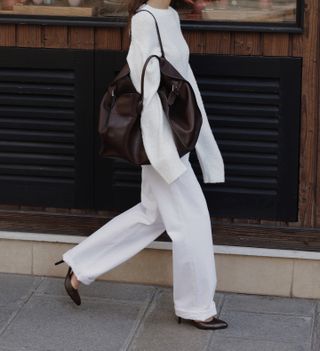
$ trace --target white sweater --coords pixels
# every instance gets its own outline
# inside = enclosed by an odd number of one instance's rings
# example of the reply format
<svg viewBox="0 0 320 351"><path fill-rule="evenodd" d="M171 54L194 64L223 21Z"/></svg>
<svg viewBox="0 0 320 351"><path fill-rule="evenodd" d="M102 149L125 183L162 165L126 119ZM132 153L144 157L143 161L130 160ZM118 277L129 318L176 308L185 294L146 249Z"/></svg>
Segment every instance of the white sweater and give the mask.
<svg viewBox="0 0 320 351"><path fill-rule="evenodd" d="M204 183L216 183L225 181L224 172L224 162L210 126L199 89L194 75L189 63L189 47L182 34L178 12L172 7L165 9L159 9L144 3L138 8L149 10L156 18L158 24L165 55L167 59L185 79L189 81L195 93L199 107L202 113L203 122L195 148L202 172ZM171 128L163 110L160 98L157 92L160 82L160 73L159 62L157 58L152 58L149 62L145 71L143 108L141 116L141 124L142 138L145 150L151 164L169 185L188 169L180 158L174 142ZM133 15L131 23L131 42L126 59L130 69L130 77L137 91L141 93L140 84L143 65L148 57L153 54L161 56L161 51L156 29L155 21L150 13L143 11Z"/></svg>

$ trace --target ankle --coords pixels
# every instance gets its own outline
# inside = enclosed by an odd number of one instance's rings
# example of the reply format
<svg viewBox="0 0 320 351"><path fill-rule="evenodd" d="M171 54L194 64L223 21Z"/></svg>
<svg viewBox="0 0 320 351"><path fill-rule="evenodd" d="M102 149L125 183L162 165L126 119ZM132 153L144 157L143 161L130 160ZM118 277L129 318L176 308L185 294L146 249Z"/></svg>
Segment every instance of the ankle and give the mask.
<svg viewBox="0 0 320 351"><path fill-rule="evenodd" d="M78 289L80 284L80 283L74 273L72 271L71 280L71 285L74 287L72 288Z"/></svg>
<svg viewBox="0 0 320 351"><path fill-rule="evenodd" d="M206 322L211 321L214 317L215 316L210 316L212 317L209 317L203 321L201 320L194 320L197 322Z"/></svg>

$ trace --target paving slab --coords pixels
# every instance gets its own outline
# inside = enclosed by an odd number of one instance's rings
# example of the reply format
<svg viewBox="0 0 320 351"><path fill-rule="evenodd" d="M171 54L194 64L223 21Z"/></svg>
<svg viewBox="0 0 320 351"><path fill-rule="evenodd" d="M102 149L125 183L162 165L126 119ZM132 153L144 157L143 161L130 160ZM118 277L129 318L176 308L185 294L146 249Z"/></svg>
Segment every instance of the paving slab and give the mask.
<svg viewBox="0 0 320 351"><path fill-rule="evenodd" d="M120 300L141 302L151 298L157 288L152 285L146 285L140 284L105 281L96 281L89 285L80 284L79 291L80 296L84 298L103 298ZM43 279L35 294L42 294L60 296L65 296L66 294L64 286L64 281L60 278L50 278L52 277Z"/></svg>
<svg viewBox="0 0 320 351"><path fill-rule="evenodd" d="M0 294L0 306L11 305L15 305L20 302L26 299L30 294L33 291L38 287L43 278L35 276L28 275L16 274L0 273L0 287L1 285Z"/></svg>
<svg viewBox="0 0 320 351"><path fill-rule="evenodd" d="M177 324L177 318L174 312L172 290L163 290L159 291L155 298L139 328L134 339L129 348L130 351L145 351L150 350L154 351L173 350L177 351L181 350L185 351L206 350L212 331L207 331L198 329L183 320L181 324ZM216 303L218 312L220 308L221 302L223 297L221 293L216 293L214 299Z"/></svg>
<svg viewBox="0 0 320 351"><path fill-rule="evenodd" d="M211 341L208 351L267 351L310 351L310 343L300 344L289 343L268 341L260 340L254 340L239 338L235 338L229 337L227 338L219 336L215 334Z"/></svg>
<svg viewBox="0 0 320 351"><path fill-rule="evenodd" d="M228 311L230 310L265 313L269 313L286 314L304 316L313 316L315 312L317 305L317 301L313 299L289 298L276 296L256 295L242 294L230 293L226 293L225 296L223 311Z"/></svg>
<svg viewBox="0 0 320 351"><path fill-rule="evenodd" d="M55 296L33 295L20 311L0 338L1 347L17 350L48 351L112 351L124 349L146 307L146 303L136 302L127 303L115 300L91 299L85 299L84 305L76 306L69 297Z"/></svg>
<svg viewBox="0 0 320 351"><path fill-rule="evenodd" d="M74 304L64 290L64 278L0 273L0 351L143 351L158 351L162 350L177 351L320 351L320 300L315 299L291 298L272 296L216 292L215 297L219 317L227 321L229 325L228 329L216 330L200 330L185 321L178 325L175 314L172 288L160 286L97 280L88 286L82 284L79 289L82 300L80 307Z"/></svg>
<svg viewBox="0 0 320 351"><path fill-rule="evenodd" d="M0 334L5 329L7 325L21 307L25 301L32 293L37 287L41 281L41 277L36 277L28 275L17 275L4 273L0 273Z"/></svg>
<svg viewBox="0 0 320 351"><path fill-rule="evenodd" d="M278 342L293 343L299 345L311 342L313 320L312 317L264 313L233 311L225 311L223 307L219 317L228 322L228 328L219 330L219 336L227 339L230 337L246 338L252 340L260 340Z"/></svg>

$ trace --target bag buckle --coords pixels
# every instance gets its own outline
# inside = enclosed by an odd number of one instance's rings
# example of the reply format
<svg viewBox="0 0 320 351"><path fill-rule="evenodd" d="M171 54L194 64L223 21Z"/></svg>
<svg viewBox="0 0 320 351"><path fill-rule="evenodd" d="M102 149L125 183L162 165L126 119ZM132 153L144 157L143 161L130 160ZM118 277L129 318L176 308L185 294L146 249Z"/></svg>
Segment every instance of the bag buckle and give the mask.
<svg viewBox="0 0 320 351"><path fill-rule="evenodd" d="M171 105L173 104L176 98L179 94L180 92L178 86L179 83L178 82L174 82L173 84L172 82L171 90L168 96L168 104Z"/></svg>

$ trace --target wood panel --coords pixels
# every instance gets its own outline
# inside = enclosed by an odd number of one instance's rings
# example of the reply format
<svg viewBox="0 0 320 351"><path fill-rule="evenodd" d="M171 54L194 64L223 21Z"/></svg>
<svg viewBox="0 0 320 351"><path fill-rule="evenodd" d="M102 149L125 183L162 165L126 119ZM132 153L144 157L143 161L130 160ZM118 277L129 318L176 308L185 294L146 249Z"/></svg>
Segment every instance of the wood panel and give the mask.
<svg viewBox="0 0 320 351"><path fill-rule="evenodd" d="M206 37L206 33L201 31L196 32L194 31L186 31L183 33L185 38L188 43L190 50L190 52L199 53L205 53L208 51L206 47L207 43Z"/></svg>
<svg viewBox="0 0 320 351"><path fill-rule="evenodd" d="M86 210L86 211L77 210L76 214L74 210L55 208L39 208L38 212L34 209L32 212L29 207L23 206L18 210L13 209L9 210L2 209L0 212L0 230L31 232L40 232L50 234L82 235L86 236L92 233L96 229L117 214L111 212L107 213L103 216ZM23 216L23 222L21 219Z"/></svg>
<svg viewBox="0 0 320 351"><path fill-rule="evenodd" d="M127 51L129 47L130 41L129 35L127 27L126 27L122 30L121 34L122 44L122 50L123 50Z"/></svg>
<svg viewBox="0 0 320 351"><path fill-rule="evenodd" d="M234 54L237 55L262 55L262 46L261 39L262 35L259 33L254 33L240 32L234 34Z"/></svg>
<svg viewBox="0 0 320 351"><path fill-rule="evenodd" d="M55 26L50 26L48 27L44 27L43 32L44 33L43 38L43 46L46 48L67 48L69 47L68 38L68 31L67 27Z"/></svg>
<svg viewBox="0 0 320 351"><path fill-rule="evenodd" d="M266 33L263 35L262 54L265 56L289 56L289 48L290 44L289 39L289 34L285 33Z"/></svg>
<svg viewBox="0 0 320 351"><path fill-rule="evenodd" d="M0 26L0 46L6 47L7 46L15 46L16 44L16 25L12 24L4 24Z"/></svg>
<svg viewBox="0 0 320 351"><path fill-rule="evenodd" d="M253 224L236 222L229 224L216 221L213 227L214 233L214 243L220 245L232 245L239 246L258 247L278 249L286 249L310 251L315 251L320 252L320 230L316 228L288 227L282 223L272 224L265 221L266 223Z"/></svg>
<svg viewBox="0 0 320 351"><path fill-rule="evenodd" d="M320 62L320 44L319 46L320 40L320 15L318 18L318 36L317 40L318 46L318 53L315 60L314 65L315 65L314 69L316 74L315 75L317 82L316 91L315 91L317 99L316 99L318 111L317 109L317 143L318 145L316 155L317 153L317 168L316 191L316 201L315 205L316 209L316 213L315 226L320 228L320 120L320 96L319 98L320 92L320 70L319 66ZM318 12L320 12L320 8L318 8ZM319 3L318 6L320 7Z"/></svg>
<svg viewBox="0 0 320 351"><path fill-rule="evenodd" d="M90 49L90 50L94 48L94 30L93 28L81 27L72 27L68 29L69 37L69 47L75 49Z"/></svg>
<svg viewBox="0 0 320 351"><path fill-rule="evenodd" d="M100 50L102 49L107 50L121 50L122 46L122 33L121 29L117 28L96 28L95 31L94 43L95 49Z"/></svg>
<svg viewBox="0 0 320 351"><path fill-rule="evenodd" d="M43 28L39 25L32 25L20 24L16 26L16 46L19 47L42 47L42 30Z"/></svg>
<svg viewBox="0 0 320 351"><path fill-rule="evenodd" d="M319 1L306 0L305 5L305 31L303 36L302 45L303 50L302 93L301 100L302 104L301 109L301 134L300 141L301 145L300 160L300 173L299 218L298 226L310 227L314 227L316 224L315 212L316 214L316 197L315 199L316 177L317 145L318 141L317 136L318 130L319 112L318 107L319 91L317 73L317 62L319 62Z"/></svg>
<svg viewBox="0 0 320 351"><path fill-rule="evenodd" d="M304 40L304 36L302 35L296 35L290 34L290 44L291 42L290 49L290 56L301 57L305 56L304 55L303 44Z"/></svg>
<svg viewBox="0 0 320 351"><path fill-rule="evenodd" d="M213 218L212 230L214 234L213 239L215 245L226 245L252 247L257 247L273 249L287 249L320 252L320 242L319 240L320 232L318 228L289 227L280 223L272 225L268 223L257 223L253 220L243 223L237 220L231 221L225 219ZM165 231L157 240L163 240L167 241L171 240Z"/></svg>
<svg viewBox="0 0 320 351"><path fill-rule="evenodd" d="M208 32L205 34L206 38L206 52L208 53L223 54L231 54L231 47L232 49L231 38L232 36L230 32ZM190 51L193 52L192 47L190 46ZM188 41L188 38L185 39ZM190 45L190 41L189 44Z"/></svg>
<svg viewBox="0 0 320 351"><path fill-rule="evenodd" d="M310 251L320 251L320 243L319 239L320 233L319 229L295 227L289 227L278 225L259 224L251 220L251 223L232 222L229 218L221 219L217 217L212 217L212 230L214 234L213 240L215 245L227 245L270 248L277 249L286 249ZM24 208L17 210L12 208L6 210L4 209L0 211L0 230L24 231L34 233L61 234L83 236L85 237L90 235L110 220L121 212L102 211L95 213L91 211L72 210L70 211L51 208L46 208L46 212L42 211L30 211ZM162 241L170 241L170 237L164 231L157 240ZM20 221L23 215L24 220Z"/></svg>

